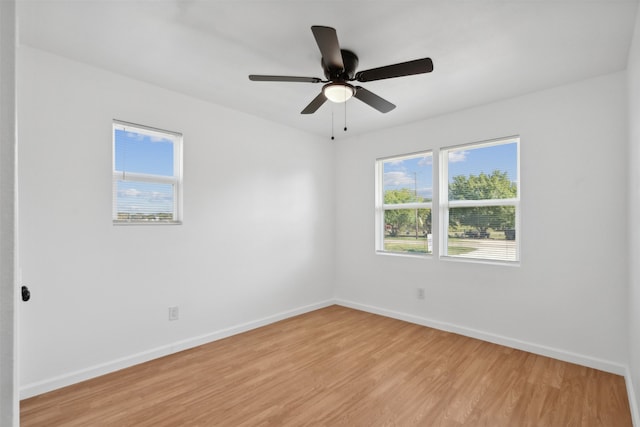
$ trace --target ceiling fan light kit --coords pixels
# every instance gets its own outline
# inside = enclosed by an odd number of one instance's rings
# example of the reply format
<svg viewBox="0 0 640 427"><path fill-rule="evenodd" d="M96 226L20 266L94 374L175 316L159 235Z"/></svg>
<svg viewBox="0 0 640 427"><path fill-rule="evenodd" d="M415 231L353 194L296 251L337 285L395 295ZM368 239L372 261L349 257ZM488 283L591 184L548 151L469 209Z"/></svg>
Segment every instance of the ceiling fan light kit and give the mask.
<svg viewBox="0 0 640 427"><path fill-rule="evenodd" d="M357 72L358 58L356 54L348 50L341 49L338 40L336 30L330 27L322 26L312 26L311 29L321 54L321 64L326 80L314 77L275 76L271 75L249 75L249 79L253 81L325 83L320 93L302 110L300 114L311 114L318 110L327 100L337 103L343 103L354 97L384 114L392 110L397 106L360 86L354 86L348 83L352 81L365 82L432 72L433 64L429 57Z"/></svg>
<svg viewBox="0 0 640 427"><path fill-rule="evenodd" d="M335 103L341 103L345 102L351 98L355 93L355 89L351 84L345 83L336 82L334 83L329 83L323 86L322 92L327 99Z"/></svg>

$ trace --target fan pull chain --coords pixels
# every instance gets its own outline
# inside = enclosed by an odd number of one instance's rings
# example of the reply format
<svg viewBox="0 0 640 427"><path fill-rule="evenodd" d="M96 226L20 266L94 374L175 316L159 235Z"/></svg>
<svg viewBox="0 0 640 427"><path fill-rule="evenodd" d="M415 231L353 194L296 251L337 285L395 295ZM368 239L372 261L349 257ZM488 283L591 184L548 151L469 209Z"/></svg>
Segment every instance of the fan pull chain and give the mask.
<svg viewBox="0 0 640 427"><path fill-rule="evenodd" d="M334 140L334 111L332 106L331 119L332 117L331 124L331 140Z"/></svg>
<svg viewBox="0 0 640 427"><path fill-rule="evenodd" d="M345 100L344 105L344 130L346 133L347 129L347 103ZM345 88L345 93L346 91L346 86Z"/></svg>

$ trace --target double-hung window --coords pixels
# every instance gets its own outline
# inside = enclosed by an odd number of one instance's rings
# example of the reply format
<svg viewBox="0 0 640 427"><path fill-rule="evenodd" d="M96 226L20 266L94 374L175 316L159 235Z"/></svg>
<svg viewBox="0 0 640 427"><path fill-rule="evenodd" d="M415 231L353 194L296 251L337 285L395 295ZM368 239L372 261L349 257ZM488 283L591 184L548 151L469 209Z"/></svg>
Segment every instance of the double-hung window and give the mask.
<svg viewBox="0 0 640 427"><path fill-rule="evenodd" d="M519 173L519 137L498 140L463 146L446 148L440 151L440 204L441 256L511 262L519 261L520 184Z"/></svg>
<svg viewBox="0 0 640 427"><path fill-rule="evenodd" d="M181 222L182 162L182 134L119 121L113 121L113 188L112 217L114 223L164 223L175 224Z"/></svg>
<svg viewBox="0 0 640 427"><path fill-rule="evenodd" d="M376 250L380 252L422 255L432 253L432 206L433 178L432 173L433 157L431 151L376 160Z"/></svg>

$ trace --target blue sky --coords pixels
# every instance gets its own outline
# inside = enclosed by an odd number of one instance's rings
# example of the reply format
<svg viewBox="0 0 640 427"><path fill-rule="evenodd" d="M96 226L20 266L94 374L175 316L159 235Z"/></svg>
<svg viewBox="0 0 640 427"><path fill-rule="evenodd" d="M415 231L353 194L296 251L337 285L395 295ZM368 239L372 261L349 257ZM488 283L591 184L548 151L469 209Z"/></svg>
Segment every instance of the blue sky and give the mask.
<svg viewBox="0 0 640 427"><path fill-rule="evenodd" d="M433 189L432 164L432 155L428 154L396 161L390 160L384 162L383 172L384 180L384 191L407 188L413 191L417 190L418 195L428 199L432 199Z"/></svg>
<svg viewBox="0 0 640 427"><path fill-rule="evenodd" d="M507 173L511 181L517 181L517 143L513 143L477 148L473 149L449 151L449 174L448 178L451 183L453 176L462 175L467 176L471 174L478 175L482 172L489 174L496 170Z"/></svg>
<svg viewBox="0 0 640 427"><path fill-rule="evenodd" d="M489 174L496 170L507 173L512 182L517 180L517 143L506 144L470 149L462 149L449 152L449 174L448 179L450 183L453 177L459 175L467 176L471 174L477 175L482 172ZM384 191L398 189L407 188L413 191L417 186L417 194L430 200L433 194L432 157L429 153L417 156L400 160L390 160L384 161L383 173L384 185Z"/></svg>
<svg viewBox="0 0 640 427"><path fill-rule="evenodd" d="M174 172L173 149L173 142L168 139L154 137L145 134L115 129L115 170L121 171L166 176L173 176ZM171 184L128 181L118 181L117 188L117 202L118 212L143 213L166 213L173 212L173 189Z"/></svg>
<svg viewBox="0 0 640 427"><path fill-rule="evenodd" d="M156 138L148 135L117 129L115 131L115 139L116 151L115 166L116 170L167 176L173 176L173 143L170 139Z"/></svg>

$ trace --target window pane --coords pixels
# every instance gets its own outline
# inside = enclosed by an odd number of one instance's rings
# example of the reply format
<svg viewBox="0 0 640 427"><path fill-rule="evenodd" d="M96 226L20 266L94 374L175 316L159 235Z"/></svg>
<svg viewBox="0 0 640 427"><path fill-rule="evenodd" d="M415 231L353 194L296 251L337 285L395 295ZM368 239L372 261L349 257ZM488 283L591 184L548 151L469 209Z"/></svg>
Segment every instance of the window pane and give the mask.
<svg viewBox="0 0 640 427"><path fill-rule="evenodd" d="M518 197L517 190L517 142L476 148L467 148L448 151L448 181L449 185L448 200L472 200L505 199Z"/></svg>
<svg viewBox="0 0 640 427"><path fill-rule="evenodd" d="M515 210L515 206L490 206L482 207L449 208L448 236L447 255L463 257L495 260L516 261L516 253Z"/></svg>
<svg viewBox="0 0 640 427"><path fill-rule="evenodd" d="M121 171L167 176L174 176L174 152L173 141L167 138L153 136L131 130L114 129L115 135L115 170Z"/></svg>
<svg viewBox="0 0 640 427"><path fill-rule="evenodd" d="M430 202L432 199L433 188L432 179L432 157L431 153L424 153L418 155L387 160L383 161L383 180L384 204L391 204L419 202Z"/></svg>
<svg viewBox="0 0 640 427"><path fill-rule="evenodd" d="M117 181L117 192L116 196L117 210L117 220L158 221L173 221L174 189L174 184L154 183L146 182L124 181Z"/></svg>
<svg viewBox="0 0 640 427"><path fill-rule="evenodd" d="M391 209L384 212L385 227L384 236L384 251L403 253L432 253L432 230L431 209Z"/></svg>

